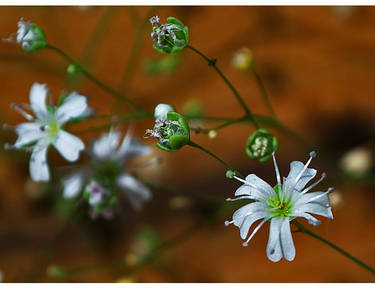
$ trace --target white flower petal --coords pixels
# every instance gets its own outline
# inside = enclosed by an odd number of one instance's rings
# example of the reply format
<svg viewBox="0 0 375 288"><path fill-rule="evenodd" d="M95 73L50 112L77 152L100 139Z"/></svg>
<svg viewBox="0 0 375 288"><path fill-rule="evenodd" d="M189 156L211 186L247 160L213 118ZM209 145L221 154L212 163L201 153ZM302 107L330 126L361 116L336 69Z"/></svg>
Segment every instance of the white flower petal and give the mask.
<svg viewBox="0 0 375 288"><path fill-rule="evenodd" d="M56 112L56 118L59 124L61 125L72 119L80 116L86 111L87 105L87 101L86 97L81 95L76 92L72 92L68 97L66 97L62 105L58 107L57 111Z"/></svg>
<svg viewBox="0 0 375 288"><path fill-rule="evenodd" d="M152 150L149 146L145 145L136 139L132 137L129 141L125 142L127 138L125 138L118 151L118 155L119 157L123 157L127 160L136 156L149 154Z"/></svg>
<svg viewBox="0 0 375 288"><path fill-rule="evenodd" d="M39 119L45 119L48 117L48 113L46 103L46 99L49 92L45 84L35 83L31 86L29 98L30 98L30 106L32 110Z"/></svg>
<svg viewBox="0 0 375 288"><path fill-rule="evenodd" d="M295 249L291 232L290 227L289 219L285 219L282 221L280 234L281 246L283 255L286 260L290 261L294 260L296 252Z"/></svg>
<svg viewBox="0 0 375 288"><path fill-rule="evenodd" d="M274 195L274 191L272 187L266 182L254 174L249 174L245 179L247 183L257 189L262 195L263 193L263 197L267 198L273 195Z"/></svg>
<svg viewBox="0 0 375 288"><path fill-rule="evenodd" d="M267 257L273 262L279 262L282 257L283 256L281 248L280 239L280 233L281 229L282 219L277 218L273 218L270 223L269 238L266 251L267 253Z"/></svg>
<svg viewBox="0 0 375 288"><path fill-rule="evenodd" d="M245 239L247 237L249 230L251 227L256 221L266 217L267 215L268 214L264 211L256 211L249 215L245 217L244 216L244 220L242 223L240 227L240 235L242 239Z"/></svg>
<svg viewBox="0 0 375 288"><path fill-rule="evenodd" d="M171 105L167 104L165 104L161 103L156 106L154 112L154 117L155 119L166 120L168 112L172 111L176 111L175 110Z"/></svg>
<svg viewBox="0 0 375 288"><path fill-rule="evenodd" d="M330 204L328 194L327 194L324 192L310 192L312 193L308 193L301 195L301 196L296 202L295 204L296 206L303 205L307 203L316 203L321 205L325 207L329 207ZM321 196L315 200L313 198L318 197L316 196ZM319 195L324 195L322 196Z"/></svg>
<svg viewBox="0 0 375 288"><path fill-rule="evenodd" d="M269 197L268 193L264 193L263 191L253 187L246 184L242 185L235 191L235 196L248 195L251 199L258 200L265 200L269 198Z"/></svg>
<svg viewBox="0 0 375 288"><path fill-rule="evenodd" d="M250 214L260 210L264 210L264 206L262 203L258 202L253 202L246 205L245 205L234 212L233 217L234 225L240 227L242 224L246 216Z"/></svg>
<svg viewBox="0 0 375 288"><path fill-rule="evenodd" d="M296 212L304 212L311 213L326 217L332 219L333 219L332 210L331 212L331 207L325 207L319 204L315 203L308 203L306 204L301 206L296 209Z"/></svg>
<svg viewBox="0 0 375 288"><path fill-rule="evenodd" d="M112 131L109 133L103 134L100 138L93 143L92 153L93 153L95 157L100 159L107 158L112 155L115 151L119 144L120 138L120 134L117 132Z"/></svg>
<svg viewBox="0 0 375 288"><path fill-rule="evenodd" d="M299 213L293 213L289 216L296 217L301 217L306 219L310 225L317 226L321 224L321 221L320 221L311 215L307 213L301 212L297 212Z"/></svg>
<svg viewBox="0 0 375 288"><path fill-rule="evenodd" d="M28 122L26 123L22 123L16 126L15 130L18 135L18 138L14 144L14 147L18 149L26 145L36 141L44 137L45 133L40 129L40 124L39 124L35 122Z"/></svg>
<svg viewBox="0 0 375 288"><path fill-rule="evenodd" d="M78 160L80 151L84 149L84 144L81 139L61 129L58 133L56 138L53 144L55 147L59 152L67 161L74 162L74 161Z"/></svg>
<svg viewBox="0 0 375 288"><path fill-rule="evenodd" d="M142 207L142 202L147 201L151 199L151 193L150 189L140 182L135 178L132 176L128 174L125 173L118 177L117 182L118 186L125 190L126 194L134 207L134 208L138 209Z"/></svg>
<svg viewBox="0 0 375 288"><path fill-rule="evenodd" d="M67 198L73 198L78 195L81 190L84 183L84 178L82 172L77 172L79 173L74 173L66 177L62 180L62 184L64 188L63 193L64 197Z"/></svg>
<svg viewBox="0 0 375 288"><path fill-rule="evenodd" d="M46 142L42 140L40 140L34 147L31 155L29 168L30 172L31 179L37 182L40 181L48 181L49 179L49 170L47 162L47 154L48 146Z"/></svg>
<svg viewBox="0 0 375 288"><path fill-rule="evenodd" d="M286 192L291 193L293 192L293 186L296 190L300 191L304 188L309 181L315 177L317 171L315 169L311 168L307 168L303 173L299 180L298 180L296 184L296 179L302 170L304 166L303 162L298 161L294 161L290 163L290 171L287 178L284 181L284 191L288 191Z"/></svg>

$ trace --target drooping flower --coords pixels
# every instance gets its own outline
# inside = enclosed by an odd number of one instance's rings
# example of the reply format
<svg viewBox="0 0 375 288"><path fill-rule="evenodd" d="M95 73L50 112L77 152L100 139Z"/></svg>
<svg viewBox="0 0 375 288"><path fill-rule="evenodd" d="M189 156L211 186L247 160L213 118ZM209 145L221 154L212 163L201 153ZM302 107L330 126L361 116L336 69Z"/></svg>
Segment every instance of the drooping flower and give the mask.
<svg viewBox="0 0 375 288"><path fill-rule="evenodd" d="M316 155L315 152L311 152L310 157L305 165L299 161L293 161L290 165L290 171L288 177L284 179L282 183L275 157L273 152L273 159L276 173L277 185L273 188L267 183L254 174L248 175L245 180L236 176L232 176L244 184L238 188L234 195L238 198L226 200L230 201L246 199L255 201L242 207L234 213L232 221L225 221L226 226L233 224L239 228L241 237L244 240L248 235L250 228L256 221L261 220L261 222L257 225L243 245L247 246L249 242L255 234L265 222L270 221L270 227L269 238L267 246L267 256L271 261L276 262L283 258L291 262L295 257L295 248L293 242L290 226L290 222L297 217L301 217L307 219L309 224L316 226L321 222L310 214L311 213L333 219L330 205L328 195L334 188L330 188L325 192L308 192L326 177L324 172L320 179L306 188L307 183L316 176L316 170L308 167L312 159Z"/></svg>
<svg viewBox="0 0 375 288"><path fill-rule="evenodd" d="M31 178L35 181L49 181L50 175L47 160L47 151L50 145L53 145L67 161L73 162L78 160L80 151L84 149L85 145L79 138L69 133L62 129L63 125L76 117L80 117L87 107L87 100L85 96L80 95L76 92L73 92L67 96L59 107L46 103L49 91L45 84L34 83L30 90L30 105L26 104L20 105L12 104L13 109L22 114L29 122L19 124L15 127L15 131L18 135L17 140L10 148L31 150L30 169ZM24 110L23 107L29 109L34 113L35 117Z"/></svg>
<svg viewBox="0 0 375 288"><path fill-rule="evenodd" d="M262 128L253 132L248 138L246 142L245 150L247 155L251 158L259 161L264 162L271 158L273 152L277 151L279 147L278 141L276 137L271 134L267 129Z"/></svg>
<svg viewBox="0 0 375 288"><path fill-rule="evenodd" d="M103 134L98 140L94 141L90 152L91 160L90 165L81 167L63 179L62 183L64 188L63 193L65 198L73 198L79 195L83 191L85 197L91 207L91 214L94 218L100 215L109 218L112 216L112 208L117 202L117 191L120 190L130 201L134 208L138 209L142 207L142 203L151 199L151 193L148 187L143 184L126 171L126 162L134 157L150 153L151 149L132 137L131 132L128 132L120 145L120 133L111 129L109 133Z"/></svg>
<svg viewBox="0 0 375 288"><path fill-rule="evenodd" d="M15 42L19 43L24 51L29 52L36 52L46 47L47 43L45 34L41 28L34 23L26 22L21 18L17 23L18 27L17 34L15 40L13 35L8 38L3 40L10 42Z"/></svg>
<svg viewBox="0 0 375 288"><path fill-rule="evenodd" d="M189 37L189 32L188 27L184 25L181 21L174 17L167 17L167 24L160 24L160 20L158 16L153 16L155 17L150 18L150 22L153 27L153 32L151 33L151 37L154 42L153 48L161 53L173 54L178 52L185 48L188 43Z"/></svg>

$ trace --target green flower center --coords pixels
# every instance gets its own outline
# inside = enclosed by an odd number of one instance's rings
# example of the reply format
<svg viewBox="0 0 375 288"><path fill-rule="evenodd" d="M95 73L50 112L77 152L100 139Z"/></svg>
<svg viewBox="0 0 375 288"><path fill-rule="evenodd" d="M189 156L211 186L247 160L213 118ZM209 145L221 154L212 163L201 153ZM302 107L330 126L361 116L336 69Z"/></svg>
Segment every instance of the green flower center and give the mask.
<svg viewBox="0 0 375 288"><path fill-rule="evenodd" d="M274 218L283 218L290 217L291 212L292 214L293 206L294 206L290 198L291 197L284 199L284 197L280 197L277 184L274 188L275 194L276 195L268 199L266 204L267 204L269 212L272 216Z"/></svg>

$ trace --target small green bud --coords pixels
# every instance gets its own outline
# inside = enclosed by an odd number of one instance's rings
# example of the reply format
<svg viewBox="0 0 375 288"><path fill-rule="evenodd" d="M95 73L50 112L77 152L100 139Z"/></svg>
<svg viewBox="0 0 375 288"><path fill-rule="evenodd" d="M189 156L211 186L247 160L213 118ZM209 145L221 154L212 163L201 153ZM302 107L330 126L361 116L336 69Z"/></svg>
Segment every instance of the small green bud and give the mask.
<svg viewBox="0 0 375 288"><path fill-rule="evenodd" d="M167 17L167 24L160 24L158 15L150 18L150 22L153 26L153 32L150 34L154 42L153 48L160 53L173 54L178 52L185 48L188 43L189 37L189 32L188 27L184 25L181 21L176 18L172 17Z"/></svg>
<svg viewBox="0 0 375 288"><path fill-rule="evenodd" d="M235 171L231 170L227 170L226 173L226 177L230 179L234 178L232 177L236 175Z"/></svg>
<svg viewBox="0 0 375 288"><path fill-rule="evenodd" d="M248 138L246 142L246 153L251 159L255 159L261 162L265 162L271 157L273 152L277 151L279 147L277 138L271 134L268 130L262 128L253 132Z"/></svg>
<svg viewBox="0 0 375 288"><path fill-rule="evenodd" d="M69 64L66 71L68 72L66 73L70 76L76 76L80 71L79 67L75 64Z"/></svg>
<svg viewBox="0 0 375 288"><path fill-rule="evenodd" d="M23 50L27 52L36 52L45 48L47 44L46 39L45 33L44 32L40 27L35 24L23 21L23 19L19 19L21 20L18 23L18 29L17 33L16 42L21 44Z"/></svg>
<svg viewBox="0 0 375 288"><path fill-rule="evenodd" d="M173 111L168 111L166 119L156 119L155 124L153 129L147 129L145 137L153 137L158 139L160 141L155 145L159 148L168 152L172 152L176 151L185 145L189 143L190 139L190 129L186 120L183 116Z"/></svg>
<svg viewBox="0 0 375 288"><path fill-rule="evenodd" d="M57 265L52 265L47 268L47 275L52 278L63 278L66 274L66 273L62 267Z"/></svg>

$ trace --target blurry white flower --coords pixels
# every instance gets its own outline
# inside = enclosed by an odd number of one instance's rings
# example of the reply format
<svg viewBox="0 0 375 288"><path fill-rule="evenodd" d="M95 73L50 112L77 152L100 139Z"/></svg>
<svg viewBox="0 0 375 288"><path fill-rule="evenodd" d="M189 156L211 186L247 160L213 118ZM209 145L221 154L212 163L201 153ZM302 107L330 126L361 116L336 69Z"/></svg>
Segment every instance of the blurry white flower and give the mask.
<svg viewBox="0 0 375 288"><path fill-rule="evenodd" d="M233 224L240 228L240 234L242 239L246 238L252 225L258 220L262 220L256 227L243 245L247 246L249 242L255 234L265 222L270 221L270 227L269 238L267 246L267 256L271 261L276 262L283 258L291 262L295 257L295 248L293 242L290 226L290 222L297 217L302 217L307 219L309 224L316 225L320 224L319 220L309 214L311 213L323 216L332 219L333 217L327 194L331 192L334 188L330 188L325 192L317 192L307 193L325 178L324 172L320 179L306 188L307 183L315 177L317 170L308 167L313 157L315 157L315 152L311 152L310 157L305 165L299 161L293 161L290 165L290 171L288 177L284 179L282 183L275 157L273 152L273 158L276 172L277 184L274 188L254 174L248 175L245 180L241 179L236 176L233 177L244 183L235 193L236 199L226 199L230 201L241 199L255 200L253 202L244 206L236 211L231 222L226 221L226 225Z"/></svg>
<svg viewBox="0 0 375 288"><path fill-rule="evenodd" d="M232 59L232 64L234 68L240 71L246 71L250 69L253 62L253 60L252 53L250 49L243 47L245 48L242 48L235 53Z"/></svg>
<svg viewBox="0 0 375 288"><path fill-rule="evenodd" d="M151 199L151 193L148 187L143 184L134 177L127 173L125 163L132 158L136 156L148 154L151 150L148 146L143 145L128 132L120 145L120 133L116 131L111 131L108 133L104 134L97 140L93 142L92 148L90 154L92 161L91 165L82 167L78 169L63 179L63 193L65 198L71 198L75 197L83 190L87 198L90 205L98 212L106 210L116 202L116 191L118 187L129 199L134 208L141 208L143 202Z"/></svg>
<svg viewBox="0 0 375 288"><path fill-rule="evenodd" d="M342 193L339 191L335 190L335 191L329 194L329 199L331 207L336 207L340 205L342 203L343 199Z"/></svg>
<svg viewBox="0 0 375 288"><path fill-rule="evenodd" d="M35 181L48 181L50 177L49 169L47 163L47 151L50 145L53 145L66 160L72 162L78 160L80 151L84 149L84 143L77 137L63 130L62 126L66 123L74 118L78 117L87 109L87 102L86 97L80 95L76 92L72 92L59 107L46 104L47 96L49 91L44 84L34 83L31 88L30 93L30 106L26 104L22 105L11 104L13 108L24 116L29 122L19 124L15 127L15 131L18 135L18 138L11 148L20 149L26 148L32 151L30 162L30 172L31 178ZM29 108L35 115L35 117L25 111L22 107Z"/></svg>
<svg viewBox="0 0 375 288"><path fill-rule="evenodd" d="M165 104L161 103L156 106L154 112L154 118L157 119L161 120L165 120L167 119L167 115L169 111L175 112L175 110L171 105L167 104Z"/></svg>
<svg viewBox="0 0 375 288"><path fill-rule="evenodd" d="M343 170L348 173L359 175L361 175L367 173L372 168L373 164L373 154L371 150L367 148L361 147L359 147L351 150L345 153L342 157L340 161L340 165Z"/></svg>

